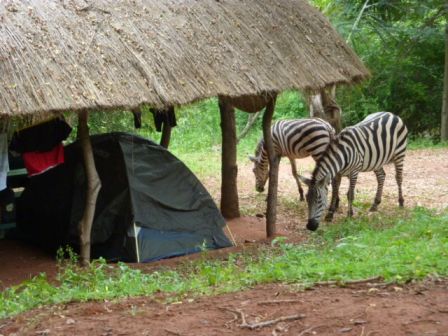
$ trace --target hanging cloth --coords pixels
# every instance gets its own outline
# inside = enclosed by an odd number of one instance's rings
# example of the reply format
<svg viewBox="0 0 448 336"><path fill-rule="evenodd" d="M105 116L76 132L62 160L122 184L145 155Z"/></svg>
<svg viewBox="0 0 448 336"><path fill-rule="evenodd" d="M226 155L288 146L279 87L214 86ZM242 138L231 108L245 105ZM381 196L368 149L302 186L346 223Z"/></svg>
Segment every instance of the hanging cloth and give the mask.
<svg viewBox="0 0 448 336"><path fill-rule="evenodd" d="M11 151L22 154L22 157L29 176L33 176L44 172L64 162L64 151L62 141L66 139L72 130L70 126L62 118L56 118L45 122L26 128L14 133L9 147Z"/></svg>
<svg viewBox="0 0 448 336"><path fill-rule="evenodd" d="M72 129L63 119L55 118L54 119L28 127L14 133L9 148L10 150L21 154L27 152L46 152L51 150L68 137Z"/></svg>
<svg viewBox="0 0 448 336"><path fill-rule="evenodd" d="M7 133L0 133L0 191L2 191L7 188L7 175L9 170L8 153L8 146Z"/></svg>
<svg viewBox="0 0 448 336"><path fill-rule="evenodd" d="M40 174L63 163L64 163L64 148L62 143L61 143L55 147L51 150L46 152L26 152L22 154L23 161L29 177Z"/></svg>
<svg viewBox="0 0 448 336"><path fill-rule="evenodd" d="M172 106L165 109L159 110L155 109L151 109L152 114L153 112L154 121L156 128L157 131L160 132L162 131L162 125L165 124L171 127L175 127L177 125L176 120L175 111L173 106Z"/></svg>
<svg viewBox="0 0 448 336"><path fill-rule="evenodd" d="M131 111L133 115L134 124L134 128L139 129L142 127L142 114L140 110L138 109L134 109Z"/></svg>

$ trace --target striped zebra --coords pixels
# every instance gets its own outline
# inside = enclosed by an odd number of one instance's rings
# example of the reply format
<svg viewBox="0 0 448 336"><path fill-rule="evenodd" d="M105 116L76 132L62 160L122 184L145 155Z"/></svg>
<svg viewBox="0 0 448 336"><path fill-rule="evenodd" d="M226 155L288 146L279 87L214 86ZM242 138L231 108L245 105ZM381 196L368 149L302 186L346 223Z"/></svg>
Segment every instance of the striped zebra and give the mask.
<svg viewBox="0 0 448 336"><path fill-rule="evenodd" d="M271 129L275 153L280 157L288 157L291 163L292 173L296 181L300 195L300 200L304 201L304 194L297 171L295 159L303 158L311 155L316 161L325 150L331 140L335 138L335 134L334 130L330 124L323 120L318 118L310 119L281 120L274 123ZM256 189L259 193L263 191L269 174L269 162L265 145L262 138L257 146L255 153L255 157L250 157L250 160L254 162L254 167L253 171L256 179Z"/></svg>
<svg viewBox="0 0 448 336"><path fill-rule="evenodd" d="M311 179L300 177L303 182L310 187L307 194L308 212L308 219L307 228L313 231L317 229L322 214L327 204L327 187L330 181L339 180L336 186L338 189L341 176L348 176L350 183L347 195L348 201L348 216L353 216L352 204L354 197L354 190L359 172L373 171L376 175L378 185L376 195L370 210L376 211L381 201L383 187L385 178L384 165L393 162L395 166L398 189L398 198L399 206L402 207L404 203L402 192L402 177L408 131L402 120L397 116L388 112L378 112L368 116L361 122L353 126L343 129L334 142L330 145L317 163ZM337 206L336 201L332 198L327 219L331 219Z"/></svg>

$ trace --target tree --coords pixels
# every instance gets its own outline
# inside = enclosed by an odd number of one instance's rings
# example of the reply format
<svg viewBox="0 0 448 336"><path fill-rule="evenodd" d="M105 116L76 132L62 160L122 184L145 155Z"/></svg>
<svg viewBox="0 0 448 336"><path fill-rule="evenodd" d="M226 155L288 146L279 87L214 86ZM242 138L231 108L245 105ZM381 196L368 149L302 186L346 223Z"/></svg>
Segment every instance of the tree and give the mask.
<svg viewBox="0 0 448 336"><path fill-rule="evenodd" d="M344 122L349 125L355 123L370 113L381 110L387 110L400 115L405 121L412 133L425 133L434 136L439 135L442 105L444 57L444 29L447 22L445 0L318 0L314 0L315 4L326 14L340 33L344 36L371 71L373 77L356 88L343 88L338 90L337 101L342 106Z"/></svg>
<svg viewBox="0 0 448 336"><path fill-rule="evenodd" d="M444 78L443 101L442 105L441 124L441 141L448 141L448 24L446 24L445 29L445 61Z"/></svg>

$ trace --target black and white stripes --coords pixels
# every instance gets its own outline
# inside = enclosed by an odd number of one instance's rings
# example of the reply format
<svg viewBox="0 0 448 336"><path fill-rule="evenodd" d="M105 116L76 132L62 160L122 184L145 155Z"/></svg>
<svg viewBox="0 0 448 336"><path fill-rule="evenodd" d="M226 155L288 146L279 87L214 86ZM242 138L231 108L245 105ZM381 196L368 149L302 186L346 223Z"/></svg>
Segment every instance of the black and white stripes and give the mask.
<svg viewBox="0 0 448 336"><path fill-rule="evenodd" d="M334 130L331 125L322 119L314 118L310 119L279 120L271 128L275 153L280 157L288 157L291 163L292 171L294 177L297 183L301 199L303 201L303 190L300 183L295 162L295 159L307 157L311 155L314 160L318 160L327 147L330 142L335 136ZM255 154L251 159L255 164L253 171L256 179L256 190L260 192L264 190L264 186L268 178L269 170L269 163L263 139L258 144Z"/></svg>
<svg viewBox="0 0 448 336"><path fill-rule="evenodd" d="M378 184L377 192L371 210L376 210L381 201L382 191L385 178L384 165L393 162L396 170L396 179L398 186L398 196L399 205L403 206L404 201L402 193L402 176L408 133L407 128L399 117L388 112L378 112L370 115L361 122L354 126L345 128L338 136L335 142L330 145L318 161L313 173L311 180L302 179L310 186L307 196L309 215L307 229L316 230L319 224L320 218L326 206L327 186L332 179L336 177L340 180L340 176L348 176L350 181L348 195L348 216L352 215L352 204L354 196L354 189L359 172L373 171L376 175ZM335 210L335 202L333 199L329 211L330 218Z"/></svg>

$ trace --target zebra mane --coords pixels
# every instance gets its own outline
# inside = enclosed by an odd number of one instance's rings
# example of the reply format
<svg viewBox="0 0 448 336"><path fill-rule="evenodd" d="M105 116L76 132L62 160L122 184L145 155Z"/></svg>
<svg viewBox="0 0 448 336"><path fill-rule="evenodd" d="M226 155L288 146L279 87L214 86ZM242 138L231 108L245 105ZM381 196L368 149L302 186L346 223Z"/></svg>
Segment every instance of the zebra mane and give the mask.
<svg viewBox="0 0 448 336"><path fill-rule="evenodd" d="M311 183L309 184L314 185L316 182L316 177L318 170L319 165L320 167L320 161L322 161L322 155L317 162L316 160L316 164L311 175Z"/></svg>
<svg viewBox="0 0 448 336"><path fill-rule="evenodd" d="M346 138L346 134L350 133L353 128L353 126L349 126L345 128L340 132L340 133L334 136L335 137L331 139L331 141L330 145L333 144L337 146L338 146L343 139Z"/></svg>
<svg viewBox="0 0 448 336"><path fill-rule="evenodd" d="M347 134L350 134L355 127L356 126L350 126L345 128L339 133L333 137L331 137L331 140L327 148L323 153L320 158L316 161L316 165L314 170L313 170L311 182L314 183L316 182L316 177L318 173L321 166L321 161L322 161L327 157L332 154L333 151L343 146L344 139L347 139Z"/></svg>
<svg viewBox="0 0 448 336"><path fill-rule="evenodd" d="M264 142L263 138L261 138L257 145L255 152L255 157L257 160L261 160L261 158L264 146Z"/></svg>
<svg viewBox="0 0 448 336"><path fill-rule="evenodd" d="M332 127L329 133L330 140L330 144L337 141L338 138L334 129Z"/></svg>
<svg viewBox="0 0 448 336"><path fill-rule="evenodd" d="M345 129L338 134L334 132L330 132L330 142L327 148L316 162L316 164L311 176L311 184L315 184L316 180L316 176L318 173L319 169L321 166L321 162L326 156L330 155L331 152L333 147L339 147L340 145L340 141L344 136L345 132Z"/></svg>

